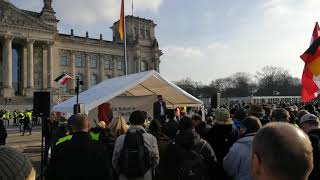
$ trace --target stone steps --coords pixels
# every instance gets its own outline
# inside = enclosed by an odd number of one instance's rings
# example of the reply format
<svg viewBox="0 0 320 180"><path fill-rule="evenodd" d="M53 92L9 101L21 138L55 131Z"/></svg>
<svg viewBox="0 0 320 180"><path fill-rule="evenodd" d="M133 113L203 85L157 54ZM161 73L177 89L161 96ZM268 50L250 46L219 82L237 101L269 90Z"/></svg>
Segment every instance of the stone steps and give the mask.
<svg viewBox="0 0 320 180"><path fill-rule="evenodd" d="M0 100L0 109L11 110L21 110L32 109L33 107L33 98L31 97L21 97L17 96L15 97L9 98L5 98L1 97Z"/></svg>

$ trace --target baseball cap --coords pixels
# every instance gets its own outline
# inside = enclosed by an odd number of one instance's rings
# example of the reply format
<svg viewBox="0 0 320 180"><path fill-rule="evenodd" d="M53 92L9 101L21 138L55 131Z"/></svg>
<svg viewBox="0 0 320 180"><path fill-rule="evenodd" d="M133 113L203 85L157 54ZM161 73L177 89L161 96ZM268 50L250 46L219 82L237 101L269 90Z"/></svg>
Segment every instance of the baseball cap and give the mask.
<svg viewBox="0 0 320 180"><path fill-rule="evenodd" d="M306 114L302 116L300 120L300 124L301 124L308 121L319 121L318 117L312 114Z"/></svg>

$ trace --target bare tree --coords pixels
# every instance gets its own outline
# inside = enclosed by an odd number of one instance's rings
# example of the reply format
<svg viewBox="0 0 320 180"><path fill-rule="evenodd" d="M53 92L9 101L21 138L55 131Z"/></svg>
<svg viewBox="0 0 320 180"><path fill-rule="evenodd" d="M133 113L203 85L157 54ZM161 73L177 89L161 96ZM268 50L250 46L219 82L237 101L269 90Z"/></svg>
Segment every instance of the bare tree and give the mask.
<svg viewBox="0 0 320 180"><path fill-rule="evenodd" d="M279 67L269 66L265 66L253 76L249 73L239 72L227 77L214 80L208 85L205 85L198 81L194 81L190 78L183 79L176 82L176 85L193 95L200 98L210 98L219 91L223 97L243 97L253 95L272 96L274 91L280 92L281 95L299 95L301 90L301 83L299 78L295 78L290 75L288 71L284 69Z"/></svg>

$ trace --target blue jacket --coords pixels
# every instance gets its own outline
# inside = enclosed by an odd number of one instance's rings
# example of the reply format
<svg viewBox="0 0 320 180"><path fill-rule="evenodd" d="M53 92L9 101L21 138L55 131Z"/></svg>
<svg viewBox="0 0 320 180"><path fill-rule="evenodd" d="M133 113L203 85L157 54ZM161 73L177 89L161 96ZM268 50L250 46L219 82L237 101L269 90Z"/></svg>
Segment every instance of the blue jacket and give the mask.
<svg viewBox="0 0 320 180"><path fill-rule="evenodd" d="M251 180L250 171L251 150L252 143L255 133L251 133L253 134L248 134L237 141L235 143L230 149L228 154L225 157L223 161L223 165L224 169L228 176L232 178L234 180Z"/></svg>

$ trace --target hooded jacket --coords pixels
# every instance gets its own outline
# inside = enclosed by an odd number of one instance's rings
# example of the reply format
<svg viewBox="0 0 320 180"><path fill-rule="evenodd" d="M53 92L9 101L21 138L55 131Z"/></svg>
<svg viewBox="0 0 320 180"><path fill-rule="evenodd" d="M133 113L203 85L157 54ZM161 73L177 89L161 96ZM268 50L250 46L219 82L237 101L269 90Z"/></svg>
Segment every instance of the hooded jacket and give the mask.
<svg viewBox="0 0 320 180"><path fill-rule="evenodd" d="M230 149L229 153L226 155L223 161L223 165L224 169L228 176L235 180L251 180L250 173L250 169L251 149L252 143L255 133L251 133L241 138L237 141L235 143Z"/></svg>
<svg viewBox="0 0 320 180"><path fill-rule="evenodd" d="M119 180L152 180L153 176L153 170L158 166L159 162L159 151L157 142L156 138L152 135L146 132L146 131L142 126L138 125L133 125L128 129L128 133L130 131L134 132L138 130L141 130L145 132L143 135L144 142L144 146L148 149L149 152L151 157L150 157L152 162L151 163L153 166L145 173L144 177L140 177L131 179L127 178L124 174L119 173ZM115 144L112 160L112 165L114 169L118 172L120 172L120 160L121 152L123 148L126 134L125 134L118 137Z"/></svg>
<svg viewBox="0 0 320 180"><path fill-rule="evenodd" d="M230 148L233 144L238 138L238 130L232 125L234 124L223 124L225 125L219 124L215 124L211 129L208 134L208 141L210 144L215 153L216 153L218 163L222 168L223 159L227 153L228 153Z"/></svg>
<svg viewBox="0 0 320 180"><path fill-rule="evenodd" d="M193 130L186 130L184 131L180 131L177 135L174 142L173 143L169 145L168 149L163 161L164 162L165 170L165 175L167 180L173 180L177 179L177 175L178 171L179 163L182 157L179 156L179 151L177 151L176 145L178 145L186 149L191 149L201 154L202 156L206 161L209 169L211 173L214 173L212 167L212 165L216 163L216 157L214 152L209 143L203 139Z"/></svg>

